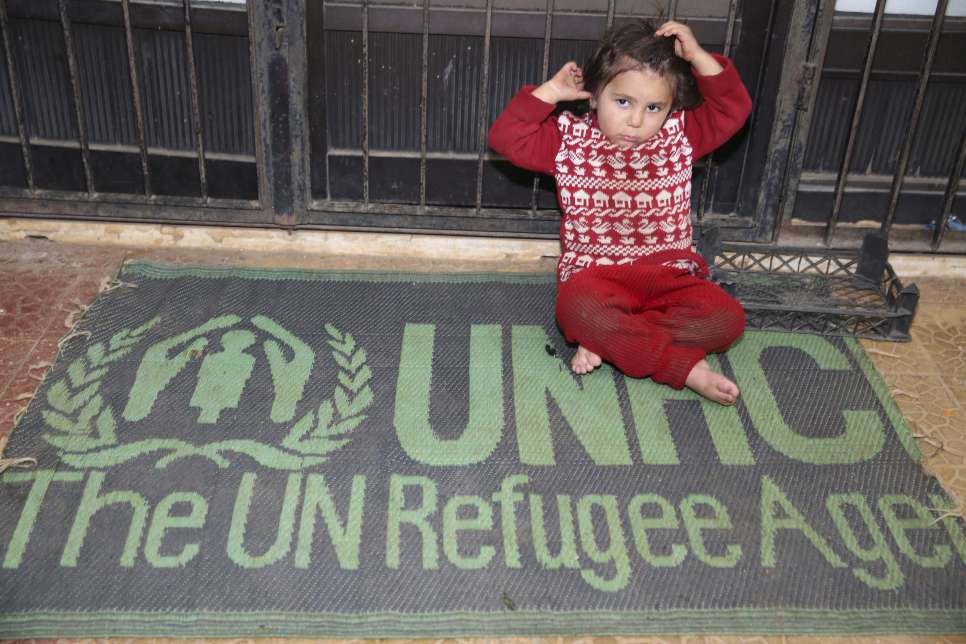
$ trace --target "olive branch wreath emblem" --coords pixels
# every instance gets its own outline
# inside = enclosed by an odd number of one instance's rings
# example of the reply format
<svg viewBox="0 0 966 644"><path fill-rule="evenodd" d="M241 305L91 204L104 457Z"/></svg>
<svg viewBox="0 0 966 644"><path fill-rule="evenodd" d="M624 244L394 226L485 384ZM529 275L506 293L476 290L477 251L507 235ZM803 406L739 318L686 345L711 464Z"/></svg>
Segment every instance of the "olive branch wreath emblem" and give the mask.
<svg viewBox="0 0 966 644"><path fill-rule="evenodd" d="M62 461L75 468L100 468L118 465L147 453L162 452L154 467L162 469L177 460L191 456L206 457L222 469L231 464L225 454L232 452L245 454L260 464L274 469L297 470L324 462L328 455L351 441L350 433L366 419L366 411L375 399L369 382L372 376L365 351L352 336L329 324L324 325L332 357L339 367L338 382L332 396L323 400L317 408L307 412L291 426L278 446L250 439L226 440L197 446L179 439L165 438L148 439L126 444L118 441L116 420L112 407L106 404L100 392L102 382L112 364L129 353L161 319L155 318L137 328L121 330L107 341L91 344L84 354L69 364L66 375L47 390L41 415L50 432L41 437L59 450Z"/></svg>

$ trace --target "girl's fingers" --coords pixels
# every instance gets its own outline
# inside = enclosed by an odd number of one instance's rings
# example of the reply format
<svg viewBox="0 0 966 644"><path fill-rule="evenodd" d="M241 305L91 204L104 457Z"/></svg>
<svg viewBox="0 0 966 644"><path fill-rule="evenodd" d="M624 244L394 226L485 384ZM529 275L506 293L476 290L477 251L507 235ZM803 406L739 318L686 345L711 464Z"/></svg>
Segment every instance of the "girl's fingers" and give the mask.
<svg viewBox="0 0 966 644"><path fill-rule="evenodd" d="M690 29L686 25L675 22L668 22L655 31L655 35L667 37L674 36L680 38L685 37L690 33Z"/></svg>

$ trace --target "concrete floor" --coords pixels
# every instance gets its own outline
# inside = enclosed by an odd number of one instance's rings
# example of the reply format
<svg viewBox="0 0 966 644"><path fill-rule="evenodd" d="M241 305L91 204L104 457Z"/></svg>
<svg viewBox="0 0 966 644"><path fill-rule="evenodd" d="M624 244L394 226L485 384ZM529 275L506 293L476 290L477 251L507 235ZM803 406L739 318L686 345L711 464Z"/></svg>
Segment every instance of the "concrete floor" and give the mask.
<svg viewBox="0 0 966 644"><path fill-rule="evenodd" d="M555 243L460 239L444 240L403 235L319 234L290 236L275 232L7 220L0 220L0 453L19 413L25 408L57 352L58 340L67 333L80 313L113 278L124 260L139 259L187 264L390 270L553 271ZM920 307L909 343L862 341L914 431L925 457L924 469L937 476L962 513L966 496L966 262L961 258L902 259L897 256L892 259L902 280L920 285ZM636 638L592 638L597 642L611 641L630 642L966 642L966 637L849 637L845 638L673 636Z"/></svg>

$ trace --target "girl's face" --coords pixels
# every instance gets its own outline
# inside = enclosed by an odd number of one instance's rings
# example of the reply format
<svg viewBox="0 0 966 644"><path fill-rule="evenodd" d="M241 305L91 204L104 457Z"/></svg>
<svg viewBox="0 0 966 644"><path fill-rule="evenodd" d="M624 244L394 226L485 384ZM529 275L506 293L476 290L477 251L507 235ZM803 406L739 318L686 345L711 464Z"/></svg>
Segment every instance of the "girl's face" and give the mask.
<svg viewBox="0 0 966 644"><path fill-rule="evenodd" d="M630 70L620 73L607 84L596 99L591 101L591 106L596 109L599 128L611 143L621 148L630 148L644 142L660 130L672 106L672 87L664 77L644 67L639 70Z"/></svg>

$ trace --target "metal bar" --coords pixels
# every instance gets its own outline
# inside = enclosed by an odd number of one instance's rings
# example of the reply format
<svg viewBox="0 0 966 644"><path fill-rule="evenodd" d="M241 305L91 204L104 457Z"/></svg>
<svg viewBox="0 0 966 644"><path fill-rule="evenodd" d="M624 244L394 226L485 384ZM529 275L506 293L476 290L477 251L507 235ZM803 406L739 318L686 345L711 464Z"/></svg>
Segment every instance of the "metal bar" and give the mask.
<svg viewBox="0 0 966 644"><path fill-rule="evenodd" d="M839 171L831 215L825 231L824 243L830 246L839 216L848 174L853 155L865 97L878 42L885 8L885 0L877 0L876 5L872 31L860 84L858 97L853 113L844 158Z"/></svg>
<svg viewBox="0 0 966 644"><path fill-rule="evenodd" d="M117 152L137 154L140 149L135 145L111 143L88 142L88 149L96 151ZM37 147L51 147L63 149L80 149L79 142L70 140L52 139L33 137L30 145ZM191 150L185 150L148 146L148 153L153 156L158 156L192 158L196 158L196 152ZM255 163L256 158L251 155L228 153L210 152L206 154L206 159L228 161ZM0 142L17 142L18 138L14 136L0 135ZM361 155L361 152L356 151L356 155ZM474 154L471 158L475 158Z"/></svg>
<svg viewBox="0 0 966 644"><path fill-rule="evenodd" d="M489 60L490 56L493 0L487 0L484 37L483 72L482 84L479 105L478 171L477 175L476 212L480 212L482 200L484 157L486 150L486 141L488 113L489 78Z"/></svg>
<svg viewBox="0 0 966 644"><path fill-rule="evenodd" d="M56 196L48 196L39 190L37 196L23 197L0 196L0 212L9 212L18 217L65 219L78 219L88 221L127 221L143 223L182 224L197 226L201 220L206 224L228 224L232 226L257 226L264 229L265 225L256 202L241 202L233 205L225 204L218 208L202 204L198 198L193 198L194 203L174 203L169 200L164 202L152 200L151 208L146 208L140 194L137 202L120 203L105 201L103 193L90 200L77 200L76 194L62 193Z"/></svg>
<svg viewBox="0 0 966 644"><path fill-rule="evenodd" d="M768 222L766 213L771 213L780 199L780 192L773 187L784 177L784 165L787 159L787 149L783 146L795 118L789 116L783 102L779 100L771 124L765 158L756 188L756 195L746 195L746 177L749 173L749 161L754 145L754 136L744 145L738 175L738 195L739 203L743 198L754 199L754 218L756 222L756 239L762 228L767 228ZM772 36L776 29L777 14L784 4L783 0L777 0L771 3L766 23L762 51L757 68L754 91L751 97L753 106L759 106L766 81L766 72ZM803 48L808 46L799 38L787 37L782 55L782 71L777 84L778 96L786 96L791 92L789 68L796 56L801 57ZM808 8L814 4L793 2L787 32L790 36L800 30L801 26L808 23ZM742 4L742 28L746 29L749 22L754 20L751 10L751 3Z"/></svg>
<svg viewBox="0 0 966 644"><path fill-rule="evenodd" d="M420 184L419 205L424 208L426 204L427 143L428 139L428 80L429 46L429 0L423 0L422 67L420 105Z"/></svg>
<svg viewBox="0 0 966 644"><path fill-rule="evenodd" d="M63 33L75 111L75 117L88 196L94 193L94 188L86 130L86 124L78 75L78 68L73 44L70 21L67 13L66 0L58 0L58 10Z"/></svg>
<svg viewBox="0 0 966 644"><path fill-rule="evenodd" d="M668 11L667 20L675 20L677 11L677 0L669 0L668 5Z"/></svg>
<svg viewBox="0 0 966 644"><path fill-rule="evenodd" d="M942 213L939 221L933 233L931 248L933 251L937 250L942 242L946 226L948 222L956 195L959 188L960 178L966 164L966 131L964 131L959 147L958 158L949 177L947 185Z"/></svg>
<svg viewBox="0 0 966 644"><path fill-rule="evenodd" d="M0 0L0 28L2 32L4 49L7 66L8 77L15 114L28 188L31 192L35 190L29 144L29 132L25 121L23 99L17 79L18 76L13 51L10 42L11 37L6 8L6 0Z"/></svg>
<svg viewBox="0 0 966 644"><path fill-rule="evenodd" d="M362 136L363 164L363 202L368 206L370 189L369 182L369 83L368 72L369 62L368 23L369 7L368 0L362 0L362 45L363 49L362 56Z"/></svg>
<svg viewBox="0 0 966 644"><path fill-rule="evenodd" d="M543 54L540 82L544 82L547 78L549 70L549 62L552 26L552 20L554 5L554 0L547 0ZM531 206L531 211L536 212L537 206L540 176L535 173L533 180Z"/></svg>
<svg viewBox="0 0 966 644"><path fill-rule="evenodd" d="M478 160L478 152L456 152L439 150L433 151L427 150L426 159L461 160ZM370 151L370 158L390 158L419 159L421 155L419 151L413 150L395 150L378 149ZM328 153L332 156L343 156L362 157L362 151L357 148L330 148ZM487 152L484 156L484 160L505 160L505 157L494 152ZM0 140L4 140L1 135Z"/></svg>
<svg viewBox="0 0 966 644"><path fill-rule="evenodd" d="M201 193L202 198L207 201L208 197L203 129L203 125L200 113L200 104L199 89L196 64L193 51L193 37L191 15L191 0L184 0L185 41L188 72L191 89L191 104L193 124L195 131Z"/></svg>
<svg viewBox="0 0 966 644"><path fill-rule="evenodd" d="M247 0L246 8L247 28L246 38L248 43L254 137L255 155L257 174L258 196L264 217L274 218L274 209L272 201L272 170L268 162L270 157L268 141L270 126L270 109L268 105L265 75L262 66L262 59L260 45L264 44L262 13L265 3L254 0Z"/></svg>
<svg viewBox="0 0 966 644"><path fill-rule="evenodd" d="M35 199L39 205L29 212L34 212L55 214L68 207L65 202L79 203L77 212L91 212L85 207L90 204L113 204L119 206L129 206L139 208L145 213L143 195L132 193L95 193L87 200L78 200L75 192L47 189L38 189L32 193L22 189L5 187L0 187L0 198L15 199ZM151 201L151 205L194 208L235 209L249 210L258 207L258 202L244 199L218 198L211 198L207 202L198 197L192 197L169 195L155 195ZM204 223L205 219L195 221ZM70 209L64 212L74 212Z"/></svg>
<svg viewBox="0 0 966 644"><path fill-rule="evenodd" d="M725 55L729 57L731 56L734 43L734 35L735 25L737 18L737 8L738 0L731 0L729 5L728 24L726 32L726 36L723 50Z"/></svg>
<svg viewBox="0 0 966 644"><path fill-rule="evenodd" d="M130 82L131 82L138 140L141 154L142 172L144 180L144 196L151 196L151 188L150 175L148 163L142 100L140 88L140 81L131 22L129 0L122 0L122 8L124 20Z"/></svg>
<svg viewBox="0 0 966 644"><path fill-rule="evenodd" d="M939 0L931 27L929 40L915 99L909 126L905 131L900 156L891 186L889 207L881 229L888 236L894 219L899 197L906 172L914 138L917 131L926 92L943 26L948 0Z"/></svg>
<svg viewBox="0 0 966 644"><path fill-rule="evenodd" d="M312 97L310 62L309 25L311 15L308 2L296 2L286 7L286 22L290 27L285 35L284 50L289 64L288 83L290 105L298 106L293 115L293 108L289 108L291 161L290 166L292 193L291 225L304 221L308 202L312 196L311 147L312 127L310 118Z"/></svg>
<svg viewBox="0 0 966 644"><path fill-rule="evenodd" d="M543 221L560 223L560 211L556 208L540 209L534 214L530 210L505 207L487 207L478 212L473 205L464 206L428 205L423 209L416 204L387 203L375 202L365 206L359 202L338 200L329 201L315 199L308 203L311 212L368 215L414 215L441 216L452 219L504 219L515 222L520 221ZM720 228L737 229L750 227L750 220L735 218L720 221ZM501 230L496 226L495 231Z"/></svg>
<svg viewBox="0 0 966 644"><path fill-rule="evenodd" d="M772 241L776 243L786 221L790 221L796 203L811 124L821 78L822 68L825 59L834 19L834 0L822 0L821 5L817 7L811 44L805 55L806 62L800 70L802 80L797 108L800 112L796 121L790 145L789 158L782 191L784 197L779 206L778 216L771 234Z"/></svg>
<svg viewBox="0 0 966 644"><path fill-rule="evenodd" d="M308 204L311 211L353 214L413 215L441 216L476 219L492 219L554 221L559 222L560 214L557 209L542 209L533 213L528 210L508 208L483 208L478 212L473 205L464 207L428 205L424 207L414 204L388 203L375 202L366 206L354 201L328 201L314 200Z"/></svg>
<svg viewBox="0 0 966 644"><path fill-rule="evenodd" d="M708 155L701 188L700 187L699 202L697 217L698 222L702 221L704 217L705 211L713 202L713 185L712 176L717 174L716 166L714 162L714 157L713 152ZM729 59L732 55L733 36L737 13L737 0L731 0L729 6L728 22L723 52Z"/></svg>
<svg viewBox="0 0 966 644"><path fill-rule="evenodd" d="M308 183L306 190L306 200L315 199L316 192L324 189L325 198L329 198L329 161L327 152L326 73L324 2L312 1L305 4L305 19L302 39L305 43L306 55L307 102L308 108L305 127L308 131L305 159L305 173ZM325 174L320 178L318 168Z"/></svg>
<svg viewBox="0 0 966 644"><path fill-rule="evenodd" d="M614 21L615 13L616 0L609 0L608 4L607 15L606 20L607 20L606 24L608 29L612 26Z"/></svg>

